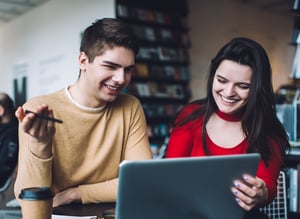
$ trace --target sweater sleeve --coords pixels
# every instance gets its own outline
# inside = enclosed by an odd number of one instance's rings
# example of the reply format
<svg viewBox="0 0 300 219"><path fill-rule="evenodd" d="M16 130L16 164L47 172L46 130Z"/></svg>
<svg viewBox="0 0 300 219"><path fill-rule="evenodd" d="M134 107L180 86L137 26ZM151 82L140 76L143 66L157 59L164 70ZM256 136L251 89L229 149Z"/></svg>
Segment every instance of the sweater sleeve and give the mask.
<svg viewBox="0 0 300 219"><path fill-rule="evenodd" d="M275 197L277 193L277 181L282 165L283 156L279 146L274 140L270 139L269 139L271 146L272 144L271 158L267 163L267 164L262 160L260 161L257 172L257 177L261 178L266 184L266 186L268 190L268 199L266 203L267 204L271 203L272 201Z"/></svg>
<svg viewBox="0 0 300 219"><path fill-rule="evenodd" d="M81 196L81 199L83 204L92 203L115 202L117 197L118 183L118 177L114 179L103 182L94 184L82 185L80 185L79 188Z"/></svg>
<svg viewBox="0 0 300 219"><path fill-rule="evenodd" d="M30 141L32 137L24 132L22 128L20 123L19 126L18 134L19 142L18 166L17 174L16 181L15 180L14 191L17 199L21 189L29 187L46 186L51 187L52 177L52 165L53 157L46 159L42 159L34 155L30 150L29 146L32 142ZM25 103L23 107L34 111L36 107L40 104L34 101Z"/></svg>
<svg viewBox="0 0 300 219"><path fill-rule="evenodd" d="M137 105L132 111L130 123L129 128L129 133L127 137L127 140L124 146L125 151L124 155L124 159L127 160L132 160L151 159L152 157L152 153L150 147L149 139L147 133L147 124L144 112L141 105L137 103Z"/></svg>
<svg viewBox="0 0 300 219"><path fill-rule="evenodd" d="M28 143L28 138L26 134L19 130L19 137L20 141L19 148L19 156L17 176L16 181L14 187L15 195L17 198L22 188L40 186L51 186L52 176L52 164L53 156L48 159L41 159L37 157L30 151Z"/></svg>

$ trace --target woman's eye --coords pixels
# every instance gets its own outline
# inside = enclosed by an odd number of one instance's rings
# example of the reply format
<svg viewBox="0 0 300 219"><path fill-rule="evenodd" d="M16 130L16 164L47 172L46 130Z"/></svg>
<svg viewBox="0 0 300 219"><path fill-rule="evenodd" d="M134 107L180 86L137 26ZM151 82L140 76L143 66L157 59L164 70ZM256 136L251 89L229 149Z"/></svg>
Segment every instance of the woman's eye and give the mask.
<svg viewBox="0 0 300 219"><path fill-rule="evenodd" d="M250 85L246 84L241 84L238 86L242 89L249 89L250 87Z"/></svg>
<svg viewBox="0 0 300 219"><path fill-rule="evenodd" d="M219 78L216 80L221 83L225 83L226 81L226 80Z"/></svg>

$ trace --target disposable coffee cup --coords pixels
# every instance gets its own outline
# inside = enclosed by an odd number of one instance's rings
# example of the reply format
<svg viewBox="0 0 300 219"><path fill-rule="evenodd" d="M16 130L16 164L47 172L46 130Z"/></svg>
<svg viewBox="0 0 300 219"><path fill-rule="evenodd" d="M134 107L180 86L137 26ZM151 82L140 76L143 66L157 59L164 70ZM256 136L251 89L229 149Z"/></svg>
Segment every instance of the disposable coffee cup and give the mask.
<svg viewBox="0 0 300 219"><path fill-rule="evenodd" d="M22 219L51 219L52 211L53 196L50 188L48 187L34 187L30 188L27 188L23 189L19 195L19 199L21 200Z"/></svg>

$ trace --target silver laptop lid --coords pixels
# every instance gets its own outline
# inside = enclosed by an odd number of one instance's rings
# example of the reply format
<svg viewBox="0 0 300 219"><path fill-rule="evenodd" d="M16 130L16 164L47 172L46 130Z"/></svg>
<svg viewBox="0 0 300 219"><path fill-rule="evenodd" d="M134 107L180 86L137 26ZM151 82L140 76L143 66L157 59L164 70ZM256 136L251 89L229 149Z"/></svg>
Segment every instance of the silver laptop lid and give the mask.
<svg viewBox="0 0 300 219"><path fill-rule="evenodd" d="M116 219L219 219L223 218L234 219L240 219L244 217L245 212L236 202L230 188L233 184L233 179L240 179L244 173L255 175L260 157L258 154L246 154L242 155L210 156L204 157L163 159L135 161L125 161L120 164L119 175L119 186L116 207Z"/></svg>

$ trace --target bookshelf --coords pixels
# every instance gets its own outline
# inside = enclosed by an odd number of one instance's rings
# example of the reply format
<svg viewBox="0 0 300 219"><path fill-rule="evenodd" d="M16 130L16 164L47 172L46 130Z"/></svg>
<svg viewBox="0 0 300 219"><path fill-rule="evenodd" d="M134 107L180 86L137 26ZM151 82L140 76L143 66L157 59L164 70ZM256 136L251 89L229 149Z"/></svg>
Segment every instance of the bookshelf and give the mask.
<svg viewBox="0 0 300 219"><path fill-rule="evenodd" d="M300 218L300 183L299 179L300 173L300 155L297 155L299 154L293 152L294 148L292 148L291 152L286 156L285 161L285 165L283 168L285 172L286 176L287 191L287 199L288 215L288 219Z"/></svg>
<svg viewBox="0 0 300 219"><path fill-rule="evenodd" d="M300 143L299 138L300 134L299 123L300 91L298 86L290 85L282 85L276 93L277 97L276 111L278 119L280 120L284 127L290 139L291 149L286 156L284 160L284 165L282 168L286 175L287 195L288 219L299 218L300 212L300 182L299 178L300 174Z"/></svg>
<svg viewBox="0 0 300 219"><path fill-rule="evenodd" d="M133 76L131 83L124 92L132 94L139 98L145 112L148 126L148 134L153 152L154 157L169 135L169 130L173 120L178 110L190 100L191 94L189 86L190 77L189 66L189 50L190 45L189 34L189 29L187 25L188 8L186 0L166 0L162 1L144 0L116 0L116 17L130 23L137 37L140 46L140 50L136 60L136 72Z"/></svg>

